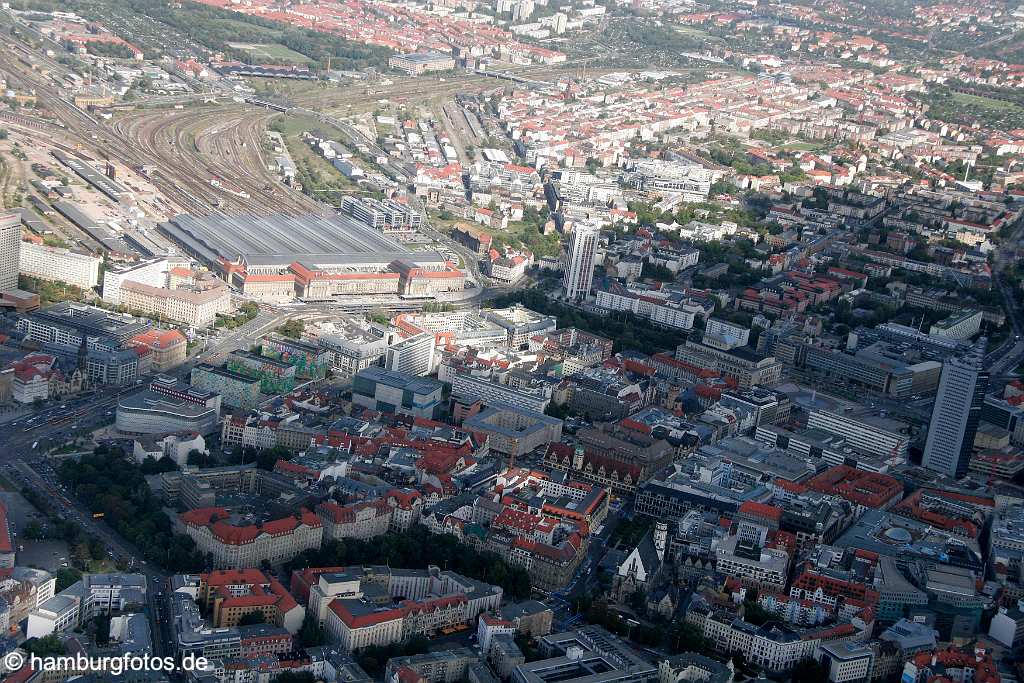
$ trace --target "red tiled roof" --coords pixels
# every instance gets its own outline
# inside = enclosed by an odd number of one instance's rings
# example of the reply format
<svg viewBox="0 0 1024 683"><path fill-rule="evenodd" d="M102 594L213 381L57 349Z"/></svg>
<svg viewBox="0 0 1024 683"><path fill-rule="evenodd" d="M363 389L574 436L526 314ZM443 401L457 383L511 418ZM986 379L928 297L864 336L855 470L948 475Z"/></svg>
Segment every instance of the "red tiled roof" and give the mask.
<svg viewBox="0 0 1024 683"><path fill-rule="evenodd" d="M199 575L201 582L213 587L219 587L231 585L250 585L267 583L268 579L264 573L257 569L251 568L249 569L240 569L218 570Z"/></svg>
<svg viewBox="0 0 1024 683"><path fill-rule="evenodd" d="M774 506L754 501L746 501L738 507L738 512L757 517L767 518L777 522L781 520L782 510Z"/></svg>
<svg viewBox="0 0 1024 683"><path fill-rule="evenodd" d="M150 329L131 338L129 343L145 345L151 348L166 349L179 344L188 343L186 338L179 330L162 330Z"/></svg>
<svg viewBox="0 0 1024 683"><path fill-rule="evenodd" d="M367 614L354 615L344 606L344 601L335 599L331 602L329 607L342 621L345 625L351 629L371 626L385 622L404 618L404 611L400 608L384 609Z"/></svg>
<svg viewBox="0 0 1024 683"><path fill-rule="evenodd" d="M837 465L817 475L806 482L808 488L823 493L837 495L856 504L871 508L880 508L903 495L903 486L899 481L888 475L863 471L846 465Z"/></svg>
<svg viewBox="0 0 1024 683"><path fill-rule="evenodd" d="M217 507L192 510L181 514L180 518L186 525L207 527L218 540L227 545L241 545L252 542L262 534L274 536L294 532L299 526L320 527L321 523L316 514L304 509L297 516L290 516L256 525L234 526L227 521L229 515L226 509Z"/></svg>

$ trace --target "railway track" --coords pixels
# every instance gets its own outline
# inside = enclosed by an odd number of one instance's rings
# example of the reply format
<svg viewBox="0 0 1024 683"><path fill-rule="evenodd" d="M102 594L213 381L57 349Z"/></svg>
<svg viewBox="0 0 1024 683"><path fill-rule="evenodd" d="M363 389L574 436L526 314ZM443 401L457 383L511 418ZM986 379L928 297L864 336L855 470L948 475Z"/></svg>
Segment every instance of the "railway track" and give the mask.
<svg viewBox="0 0 1024 683"><path fill-rule="evenodd" d="M125 118L114 124L117 132L160 160L158 167L186 183L190 189L220 211L230 215L276 211L298 213L322 210L313 200L281 186L268 171L261 150L263 128L269 115L255 115L249 108L229 107L186 113L150 113ZM220 188L211 183L215 178Z"/></svg>
<svg viewBox="0 0 1024 683"><path fill-rule="evenodd" d="M58 88L42 75L22 68L10 52L0 50L0 69L16 82L35 90L40 99L65 127L13 114L0 115L0 121L31 130L53 131L82 146L97 149L101 157L115 160L136 169L146 166L158 168L152 182L173 206L183 211L203 215L215 213L262 213L275 210L295 213L321 210L314 201L281 186L268 172L260 150L262 127L269 116L241 107L222 107L194 112L152 113L127 118L109 126L62 97ZM203 132L226 124L230 134L207 148ZM210 182L216 176L233 179L229 183L243 186L236 192L218 191ZM186 140L186 124L201 132L196 138L203 148ZM158 125L146 124L155 117Z"/></svg>

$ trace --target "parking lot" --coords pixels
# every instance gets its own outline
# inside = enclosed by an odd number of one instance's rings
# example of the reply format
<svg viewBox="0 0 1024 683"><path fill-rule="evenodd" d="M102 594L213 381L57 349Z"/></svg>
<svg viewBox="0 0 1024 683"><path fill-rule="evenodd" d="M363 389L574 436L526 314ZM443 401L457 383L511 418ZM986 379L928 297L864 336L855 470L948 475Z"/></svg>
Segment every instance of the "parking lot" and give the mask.
<svg viewBox="0 0 1024 683"><path fill-rule="evenodd" d="M24 528L33 520L45 526L46 518L29 503L19 492L4 491L0 493L0 499L8 509L8 518L12 534L12 541L18 549L17 556L19 565L36 567L50 571L55 571L68 562L69 550L68 544L60 540L28 540L24 538Z"/></svg>

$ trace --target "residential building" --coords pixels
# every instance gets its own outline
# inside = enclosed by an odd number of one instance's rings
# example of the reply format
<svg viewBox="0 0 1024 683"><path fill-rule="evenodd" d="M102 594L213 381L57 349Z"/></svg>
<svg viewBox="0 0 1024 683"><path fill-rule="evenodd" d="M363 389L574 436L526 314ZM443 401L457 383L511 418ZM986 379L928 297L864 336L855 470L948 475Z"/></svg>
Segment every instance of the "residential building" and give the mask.
<svg viewBox="0 0 1024 683"><path fill-rule="evenodd" d="M732 683L733 675L731 668L727 665L703 655L691 652L686 652L659 660L659 683Z"/></svg>
<svg viewBox="0 0 1024 683"><path fill-rule="evenodd" d="M501 602L502 591L499 587L472 580L455 573L432 567L425 570L388 569L386 573L357 575L320 577L317 588L317 606L328 600L327 608L316 607L317 613L323 613L324 628L329 638L347 652L373 645L388 645L416 635L435 635L446 629L467 625L483 612L497 609ZM314 590L310 591L310 607L314 606ZM382 599L385 595L391 598L405 598L400 601ZM375 591L369 590L372 583L378 583ZM342 591L334 595L333 590Z"/></svg>
<svg viewBox="0 0 1024 683"><path fill-rule="evenodd" d="M386 534L391 526L394 509L383 499L340 505L329 500L317 507L317 513L323 525L325 539L338 540L345 538L367 539Z"/></svg>
<svg viewBox="0 0 1024 683"><path fill-rule="evenodd" d="M37 609L55 595L56 578L48 572L38 569L14 566L4 578L0 579L0 596L6 603L8 609L7 620L9 624L19 624L28 618L30 613Z"/></svg>
<svg viewBox="0 0 1024 683"><path fill-rule="evenodd" d="M21 274L45 280L63 282L87 291L99 285L99 273L102 260L98 257L77 250L48 246L30 241L22 241L20 247L20 259L19 268Z"/></svg>
<svg viewBox="0 0 1024 683"><path fill-rule="evenodd" d="M414 677L421 683L455 683L466 679L469 666L480 661L478 655L468 647L459 647L454 649L435 651L418 655L391 658L387 663L384 679L386 683L404 683Z"/></svg>
<svg viewBox="0 0 1024 683"><path fill-rule="evenodd" d="M702 601L698 601L687 611L686 622L697 628L709 642L711 648L720 653L742 652L749 661L770 671L786 671L791 669L799 662L813 656L822 640L812 631L800 631L775 621L770 621L760 626L750 624L727 610L713 610ZM850 636L856 632L850 625Z"/></svg>

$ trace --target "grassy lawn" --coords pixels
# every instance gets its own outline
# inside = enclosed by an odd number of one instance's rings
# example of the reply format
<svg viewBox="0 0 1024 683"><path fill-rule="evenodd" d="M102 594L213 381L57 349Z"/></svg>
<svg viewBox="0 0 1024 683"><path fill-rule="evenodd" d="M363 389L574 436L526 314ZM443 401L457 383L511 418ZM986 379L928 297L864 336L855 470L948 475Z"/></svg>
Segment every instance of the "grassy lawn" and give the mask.
<svg viewBox="0 0 1024 683"><path fill-rule="evenodd" d="M692 26L677 26L675 29L677 33L691 37L704 39L710 42L721 43L725 41L722 38L711 35L705 31Z"/></svg>
<svg viewBox="0 0 1024 683"><path fill-rule="evenodd" d="M429 211L430 221L433 227L443 233L449 233L457 225L470 225L482 231L490 233L491 231L487 228L470 220L461 218L442 219L437 211Z"/></svg>
<svg viewBox="0 0 1024 683"><path fill-rule="evenodd" d="M295 98L309 95L320 92L324 87L321 82L309 80L298 80L271 78L245 77L245 83L254 88L258 93L269 92L275 95Z"/></svg>
<svg viewBox="0 0 1024 683"><path fill-rule="evenodd" d="M995 110L1012 111L1016 111L1022 108L1013 103L981 96L962 93L953 93L952 97L955 102L964 106L973 107L983 107Z"/></svg>
<svg viewBox="0 0 1024 683"><path fill-rule="evenodd" d="M349 186L355 191L361 188L353 183L334 167L332 163L315 153L311 147L296 137L286 139L286 144L294 162L298 164L303 161L307 161L314 170L323 173L329 174L332 178L336 178L339 183Z"/></svg>
<svg viewBox="0 0 1024 683"><path fill-rule="evenodd" d="M792 151L815 151L821 149L821 145L809 142L794 142L782 146L778 149Z"/></svg>
<svg viewBox="0 0 1024 683"><path fill-rule="evenodd" d="M307 116L298 116L290 114L283 114L273 119L272 130L276 130L286 137L295 137L300 135L304 132L314 130L322 130L331 128L313 117Z"/></svg>
<svg viewBox="0 0 1024 683"><path fill-rule="evenodd" d="M294 64L305 64L310 62L309 58L302 54L292 50L282 44L276 43L248 44L250 43L229 43L232 48L244 51L248 53L257 60L272 62L284 62Z"/></svg>

